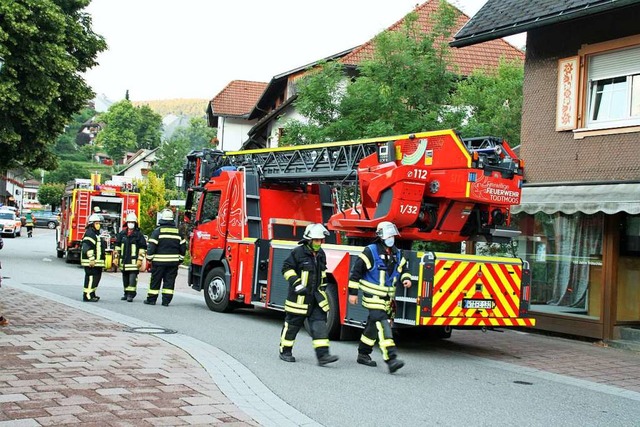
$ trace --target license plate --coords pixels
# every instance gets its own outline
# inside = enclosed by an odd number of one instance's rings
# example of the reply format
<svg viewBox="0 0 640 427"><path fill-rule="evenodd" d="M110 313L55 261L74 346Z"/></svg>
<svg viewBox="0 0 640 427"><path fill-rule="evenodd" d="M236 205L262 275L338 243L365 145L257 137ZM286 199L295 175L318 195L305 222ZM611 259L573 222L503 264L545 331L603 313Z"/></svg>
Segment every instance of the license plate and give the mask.
<svg viewBox="0 0 640 427"><path fill-rule="evenodd" d="M494 300L490 299L463 299L462 304L462 309L493 309L495 305Z"/></svg>

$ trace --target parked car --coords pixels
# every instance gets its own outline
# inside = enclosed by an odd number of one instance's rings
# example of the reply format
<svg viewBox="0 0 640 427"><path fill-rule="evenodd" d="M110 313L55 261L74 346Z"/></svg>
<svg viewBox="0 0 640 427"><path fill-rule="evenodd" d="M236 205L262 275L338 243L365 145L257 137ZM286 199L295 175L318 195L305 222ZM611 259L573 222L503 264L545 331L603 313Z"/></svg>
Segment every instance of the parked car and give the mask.
<svg viewBox="0 0 640 427"><path fill-rule="evenodd" d="M58 212L38 211L39 212L33 211L32 214L35 221L35 227L46 227L50 229L55 229L59 225Z"/></svg>
<svg viewBox="0 0 640 427"><path fill-rule="evenodd" d="M14 211L10 210L0 210L0 232L3 234L7 234L12 237L16 237L21 235L22 224L20 218L17 217Z"/></svg>

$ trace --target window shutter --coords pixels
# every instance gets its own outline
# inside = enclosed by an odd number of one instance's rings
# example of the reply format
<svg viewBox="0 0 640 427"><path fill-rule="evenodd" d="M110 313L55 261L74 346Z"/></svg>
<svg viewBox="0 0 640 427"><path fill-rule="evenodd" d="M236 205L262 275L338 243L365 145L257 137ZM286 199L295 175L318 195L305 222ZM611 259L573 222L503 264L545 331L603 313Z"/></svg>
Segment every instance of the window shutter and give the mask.
<svg viewBox="0 0 640 427"><path fill-rule="evenodd" d="M622 49L607 53L594 55L589 57L588 73L590 81L593 81L627 75L640 74L640 47L632 47L634 48Z"/></svg>
<svg viewBox="0 0 640 427"><path fill-rule="evenodd" d="M576 129L577 125L578 89L579 71L579 55L558 60L558 67L557 95L556 116L556 131L563 131Z"/></svg>

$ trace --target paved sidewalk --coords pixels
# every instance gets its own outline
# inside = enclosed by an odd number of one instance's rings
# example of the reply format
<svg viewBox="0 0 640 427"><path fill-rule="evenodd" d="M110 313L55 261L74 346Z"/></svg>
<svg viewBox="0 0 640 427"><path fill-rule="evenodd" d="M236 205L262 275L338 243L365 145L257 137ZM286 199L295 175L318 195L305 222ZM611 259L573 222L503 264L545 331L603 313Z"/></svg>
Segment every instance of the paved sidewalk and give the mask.
<svg viewBox="0 0 640 427"><path fill-rule="evenodd" d="M62 426L82 423L83 426L162 426L197 425L253 426L259 425L231 402L219 389L206 370L186 352L157 337L142 333L127 332L123 325L8 287L1 288L0 311L11 323L0 329L0 426Z"/></svg>

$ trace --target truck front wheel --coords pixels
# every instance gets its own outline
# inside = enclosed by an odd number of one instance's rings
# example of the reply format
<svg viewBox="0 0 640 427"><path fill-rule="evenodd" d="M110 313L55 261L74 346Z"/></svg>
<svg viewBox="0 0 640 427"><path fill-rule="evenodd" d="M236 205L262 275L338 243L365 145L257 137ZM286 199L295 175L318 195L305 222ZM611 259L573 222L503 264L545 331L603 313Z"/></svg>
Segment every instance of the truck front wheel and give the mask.
<svg viewBox="0 0 640 427"><path fill-rule="evenodd" d="M225 277L225 270L221 267L215 267L209 272L205 278L204 287L204 293L206 304L210 310L218 312L228 312L232 310L232 306L229 299L229 289Z"/></svg>
<svg viewBox="0 0 640 427"><path fill-rule="evenodd" d="M339 340L341 335L340 310L339 303L336 286L331 283L327 287L326 292L329 303L330 310L327 314L327 329L330 340Z"/></svg>

